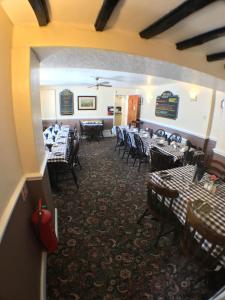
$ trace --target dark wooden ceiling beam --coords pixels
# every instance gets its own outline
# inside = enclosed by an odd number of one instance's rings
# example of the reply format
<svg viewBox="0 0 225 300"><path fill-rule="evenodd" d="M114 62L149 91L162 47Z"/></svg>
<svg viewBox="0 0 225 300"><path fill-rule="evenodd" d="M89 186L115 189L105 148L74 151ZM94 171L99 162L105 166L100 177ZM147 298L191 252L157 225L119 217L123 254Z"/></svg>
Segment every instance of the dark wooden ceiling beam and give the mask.
<svg viewBox="0 0 225 300"><path fill-rule="evenodd" d="M110 17L113 12L113 11L120 0L104 0L104 1L98 15L95 23L95 27L96 31L103 31Z"/></svg>
<svg viewBox="0 0 225 300"><path fill-rule="evenodd" d="M201 45L209 41L225 36L225 27L221 27L213 30L196 36L182 41L177 43L176 44L176 48L179 50L183 50L200 45Z"/></svg>
<svg viewBox="0 0 225 300"><path fill-rule="evenodd" d="M35 14L39 24L39 26L46 26L49 22L50 21L49 14L46 2L46 0L29 0L29 2Z"/></svg>
<svg viewBox="0 0 225 300"><path fill-rule="evenodd" d="M214 2L219 1L217 0L188 0L183 3L165 15L155 22L139 33L140 36L147 39L157 35L167 30L173 26L180 21L197 11Z"/></svg>
<svg viewBox="0 0 225 300"><path fill-rule="evenodd" d="M217 53L214 53L206 56L208 62L212 62L221 60L225 60L225 52L221 52Z"/></svg>

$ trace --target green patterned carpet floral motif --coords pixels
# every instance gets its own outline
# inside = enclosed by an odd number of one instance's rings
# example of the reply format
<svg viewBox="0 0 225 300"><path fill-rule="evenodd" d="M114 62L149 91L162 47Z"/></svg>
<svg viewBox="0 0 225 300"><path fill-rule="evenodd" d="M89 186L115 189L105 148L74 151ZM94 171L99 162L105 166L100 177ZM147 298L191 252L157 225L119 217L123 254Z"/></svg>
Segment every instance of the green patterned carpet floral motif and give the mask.
<svg viewBox="0 0 225 300"><path fill-rule="evenodd" d="M182 254L177 245L172 245L172 236L161 239L157 250L151 249L151 243L157 235L159 224L146 216L142 225L137 225L137 219L146 207L146 184L148 176L148 165L142 165L139 173L136 167L132 167L131 160L129 165L119 157L118 151L114 151L115 139L108 138L99 142L82 142L79 155L82 166L82 171L77 170L80 186L78 192L72 180L60 182L60 192L52 195L55 205L58 209L59 245L56 253L48 255L47 282L47 290L48 300L144 300L189 300L206 299L209 292L202 282L190 288L191 284L202 272L194 261L190 261L185 271L179 272L180 267L186 262L186 258Z"/></svg>

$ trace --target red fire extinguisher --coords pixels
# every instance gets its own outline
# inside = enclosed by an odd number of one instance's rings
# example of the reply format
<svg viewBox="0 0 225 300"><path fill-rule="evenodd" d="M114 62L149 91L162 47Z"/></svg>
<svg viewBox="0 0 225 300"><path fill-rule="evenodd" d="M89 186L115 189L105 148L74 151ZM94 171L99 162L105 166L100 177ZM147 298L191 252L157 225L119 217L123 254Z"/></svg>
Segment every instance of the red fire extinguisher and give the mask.
<svg viewBox="0 0 225 300"><path fill-rule="evenodd" d="M43 245L44 245L48 252L53 252L56 250L58 241L53 227L52 220L52 216L51 212L46 209L42 209L42 199L38 199L38 207L34 212L32 215L32 222L37 230L40 239Z"/></svg>

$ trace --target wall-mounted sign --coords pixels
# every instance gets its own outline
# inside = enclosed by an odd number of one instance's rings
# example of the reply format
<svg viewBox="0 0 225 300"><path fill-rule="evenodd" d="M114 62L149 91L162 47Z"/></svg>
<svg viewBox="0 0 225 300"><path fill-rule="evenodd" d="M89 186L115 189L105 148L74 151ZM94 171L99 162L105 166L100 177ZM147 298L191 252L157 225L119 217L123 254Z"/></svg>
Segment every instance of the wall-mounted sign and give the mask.
<svg viewBox="0 0 225 300"><path fill-rule="evenodd" d="M114 106L108 106L107 109L108 115L114 115Z"/></svg>
<svg viewBox="0 0 225 300"><path fill-rule="evenodd" d="M70 90L66 89L60 93L60 111L61 115L73 115L74 113L73 93Z"/></svg>
<svg viewBox="0 0 225 300"><path fill-rule="evenodd" d="M179 98L177 95L173 95L173 93L169 91L165 91L161 95L157 97L156 102L155 114L157 117L161 117L173 119L176 119L178 114L178 110Z"/></svg>

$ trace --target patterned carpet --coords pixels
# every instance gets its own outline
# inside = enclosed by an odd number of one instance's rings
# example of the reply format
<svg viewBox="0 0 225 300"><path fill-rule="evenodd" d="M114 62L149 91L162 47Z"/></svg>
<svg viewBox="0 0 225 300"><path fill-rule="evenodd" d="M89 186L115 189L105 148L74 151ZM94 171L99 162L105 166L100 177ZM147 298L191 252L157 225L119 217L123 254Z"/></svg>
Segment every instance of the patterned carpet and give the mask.
<svg viewBox="0 0 225 300"><path fill-rule="evenodd" d="M115 139L108 138L100 142L82 142L80 150L80 161L83 167L81 171L77 170L80 186L78 192L72 180L64 181L60 186L61 192L52 196L58 209L59 219L59 236L60 240L57 252L48 256L47 284L49 300L63 299L68 300L72 299L91 300L118 300L123 299L142 300L187 300L208 299L209 293L203 282L195 285L194 281L202 272L194 261L190 261L185 270L181 270L181 266L186 262L186 258L182 255L177 245L172 245L172 236L162 239L157 250L151 249L151 241L157 236L158 224L147 217L143 220L143 225L137 225L136 221L146 206L146 183L148 175L148 165L142 165L140 173L119 157L118 152L114 152Z"/></svg>

